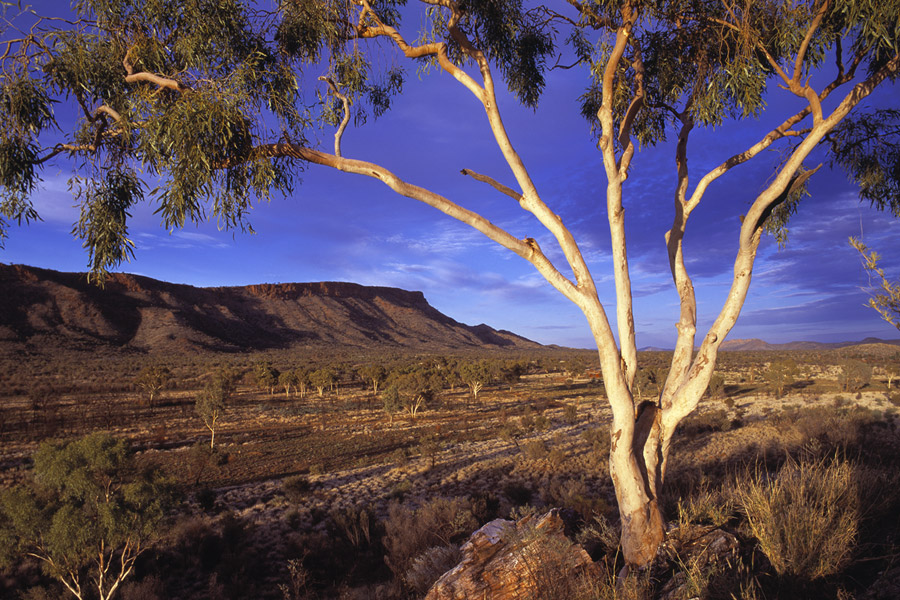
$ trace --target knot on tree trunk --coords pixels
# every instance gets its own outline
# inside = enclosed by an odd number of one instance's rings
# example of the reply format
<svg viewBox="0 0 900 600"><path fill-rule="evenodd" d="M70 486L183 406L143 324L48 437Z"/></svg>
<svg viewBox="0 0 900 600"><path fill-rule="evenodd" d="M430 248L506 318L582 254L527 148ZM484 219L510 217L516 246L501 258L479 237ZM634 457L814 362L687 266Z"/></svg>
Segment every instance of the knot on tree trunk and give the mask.
<svg viewBox="0 0 900 600"><path fill-rule="evenodd" d="M536 600L540 598L566 598L566 591L577 585L579 576L593 574L597 568L586 551L565 536L563 520L555 509L541 516L528 516L516 522L500 519L489 522L473 534L461 548L462 560L458 565L439 578L429 591L425 600L461 600L475 598L482 600Z"/></svg>

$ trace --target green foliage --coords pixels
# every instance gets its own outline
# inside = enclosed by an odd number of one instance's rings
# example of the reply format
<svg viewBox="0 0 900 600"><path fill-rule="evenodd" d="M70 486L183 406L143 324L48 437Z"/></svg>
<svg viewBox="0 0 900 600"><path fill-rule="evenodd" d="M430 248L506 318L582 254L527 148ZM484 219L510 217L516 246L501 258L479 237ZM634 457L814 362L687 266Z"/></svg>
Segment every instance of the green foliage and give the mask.
<svg viewBox="0 0 900 600"><path fill-rule="evenodd" d="M384 381L388 373L382 364L368 364L359 368L358 373L365 381L371 383L373 394L377 394L378 388Z"/></svg>
<svg viewBox="0 0 900 600"><path fill-rule="evenodd" d="M330 368L324 367L314 371L309 374L309 380L312 386L316 388L320 397L323 396L324 390L335 383L336 379L336 373Z"/></svg>
<svg viewBox="0 0 900 600"><path fill-rule="evenodd" d="M878 312L884 320L900 329L900 282L891 281L879 265L881 257L876 251L870 249L858 239L851 237L849 242L860 254L863 261L863 265L870 278L875 280L875 285L869 300L869 306ZM900 173L900 154L898 160L897 172ZM900 204L900 193L894 195ZM899 206L894 210L900 210Z"/></svg>
<svg viewBox="0 0 900 600"><path fill-rule="evenodd" d="M143 192L140 181L133 171L113 168L106 171L101 182L92 179L82 180L77 193L77 197L81 205L81 215L72 232L77 237L81 239L83 247L88 250L91 272L98 274L101 278L108 270L133 256L134 242L127 237L127 220L131 216L129 210L133 205L143 200Z"/></svg>
<svg viewBox="0 0 900 600"><path fill-rule="evenodd" d="M271 395L274 391L274 388L279 384L281 375L279 371L266 362L259 362L254 369L254 376L258 388L268 391Z"/></svg>
<svg viewBox="0 0 900 600"><path fill-rule="evenodd" d="M77 0L67 20L47 21L25 41L11 43L3 58L0 79L0 239L9 224L39 218L28 198L51 156L76 157L84 214L74 230L87 247L92 271L99 274L129 258L133 248L127 237L128 210L137 202L152 202L168 229L213 217L222 228L252 229L246 218L253 202L292 192L300 157L271 159L271 145L285 142L304 146L316 125L333 126L350 115L358 125L385 112L404 86L404 68L382 51L385 45L395 51L431 43L441 45L452 63L468 68L484 56L523 105L536 106L546 82L548 62L563 39L588 71L590 82L582 98L583 113L596 125L604 75L618 28L628 21L632 31L611 83L613 119L621 121L637 94L643 100L629 131L642 145L661 141L673 119L709 126L757 115L764 106L764 93L778 70L790 71L819 4L763 0L735 5L684 0L630 2L630 15L620 2L571 2L576 12L565 14L550 6L530 6L519 0L474 0L448 5L426 3L419 18L418 37L400 26L402 0L381 0L364 4L322 0L295 0L268 5L237 0ZM802 81L831 54L843 67L876 72L897 52L900 11L895 2L830 2L799 66ZM896 208L896 111L881 111L847 122L831 136L833 161L846 166L873 204ZM382 26L397 27L404 40L399 49L391 41L375 50L368 42ZM55 101L81 117L73 127L55 116ZM136 177L140 171L161 184L145 194ZM430 53L417 61L426 68L438 59ZM788 217L795 202L778 202ZM883 123L891 135L872 136ZM316 84L314 95L300 88ZM317 84L315 74L330 83Z"/></svg>
<svg viewBox="0 0 900 600"><path fill-rule="evenodd" d="M496 375L496 371L495 364L491 361L483 360L462 363L457 370L460 380L469 388L472 393L474 401L477 401L478 392L491 382Z"/></svg>
<svg viewBox="0 0 900 600"><path fill-rule="evenodd" d="M412 365L407 367L394 369L389 375L386 383L385 396L391 395L391 399L385 398L385 406L387 411L388 405L397 406L409 413L411 417L415 417L417 413L433 401L443 387L443 379L439 370L435 367L422 365Z"/></svg>
<svg viewBox="0 0 900 600"><path fill-rule="evenodd" d="M174 497L171 485L157 471L139 468L126 442L104 433L96 433L74 441L45 443L35 452L33 481L4 491L0 497L0 524L7 554L27 553L40 559L48 574L62 582L73 594L78 595L90 579L102 599L111 598L118 586L131 572L135 561L155 536Z"/></svg>
<svg viewBox="0 0 900 600"><path fill-rule="evenodd" d="M831 163L840 165L859 188L860 198L868 201L880 210L889 210L896 216L900 216L900 109L880 109L854 115L842 121L828 137L831 148Z"/></svg>

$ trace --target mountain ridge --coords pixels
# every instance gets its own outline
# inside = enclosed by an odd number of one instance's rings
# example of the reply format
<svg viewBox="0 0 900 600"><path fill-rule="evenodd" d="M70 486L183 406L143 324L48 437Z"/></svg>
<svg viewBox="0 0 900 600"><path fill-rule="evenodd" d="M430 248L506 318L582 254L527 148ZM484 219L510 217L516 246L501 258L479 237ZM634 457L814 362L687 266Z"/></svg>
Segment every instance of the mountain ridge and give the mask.
<svg viewBox="0 0 900 600"><path fill-rule="evenodd" d="M139 275L116 273L108 274L102 289L88 283L84 273L66 273L23 265L0 265L0 343L33 345L54 344L69 348L109 347L151 352L247 351L279 348L329 346L367 347L372 346L440 350L475 348L538 348L542 345L507 331L496 330L484 324L471 326L460 323L429 305L422 292L344 282L265 283L242 286L199 287L162 281Z"/></svg>

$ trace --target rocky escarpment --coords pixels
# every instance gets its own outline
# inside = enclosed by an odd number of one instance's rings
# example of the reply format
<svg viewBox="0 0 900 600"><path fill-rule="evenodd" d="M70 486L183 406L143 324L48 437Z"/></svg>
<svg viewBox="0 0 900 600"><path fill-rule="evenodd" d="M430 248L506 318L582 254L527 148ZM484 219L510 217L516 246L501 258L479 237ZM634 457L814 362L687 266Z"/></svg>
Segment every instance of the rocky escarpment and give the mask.
<svg viewBox="0 0 900 600"><path fill-rule="evenodd" d="M99 345L154 351L206 350L237 351L324 345L357 347L384 346L439 350L484 347L531 348L540 346L524 338L483 325L473 327L458 322L431 307L421 292L340 282L262 284L240 287L201 288L169 283L130 274L110 274L102 288L89 284L84 274L65 273L19 265L0 265L0 342L35 345L49 343L70 347L93 347Z"/></svg>

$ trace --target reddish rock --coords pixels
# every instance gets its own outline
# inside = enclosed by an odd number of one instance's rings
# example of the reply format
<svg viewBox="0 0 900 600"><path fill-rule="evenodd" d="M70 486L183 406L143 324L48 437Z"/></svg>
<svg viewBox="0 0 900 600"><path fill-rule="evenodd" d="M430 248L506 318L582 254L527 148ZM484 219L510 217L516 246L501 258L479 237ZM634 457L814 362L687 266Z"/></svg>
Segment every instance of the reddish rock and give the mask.
<svg viewBox="0 0 900 600"><path fill-rule="evenodd" d="M517 522L499 519L489 522L473 534L461 549L463 559L457 566L443 575L428 592L425 600L535 600L552 597L560 597L564 590L575 583L580 574L595 574L596 567L585 550L564 536L564 524L557 511L553 510L539 517L527 517Z"/></svg>

